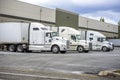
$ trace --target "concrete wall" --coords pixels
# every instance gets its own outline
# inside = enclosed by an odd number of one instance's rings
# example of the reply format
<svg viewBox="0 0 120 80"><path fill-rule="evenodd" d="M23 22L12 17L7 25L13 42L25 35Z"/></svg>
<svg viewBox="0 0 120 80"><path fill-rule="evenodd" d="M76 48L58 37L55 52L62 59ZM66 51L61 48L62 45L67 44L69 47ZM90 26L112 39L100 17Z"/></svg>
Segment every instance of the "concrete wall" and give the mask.
<svg viewBox="0 0 120 80"><path fill-rule="evenodd" d="M118 26L116 25L111 24L103 22L102 22L88 18L87 18L80 16L79 17L79 27L87 28L99 30L103 31L112 32L118 33Z"/></svg>
<svg viewBox="0 0 120 80"><path fill-rule="evenodd" d="M86 30L86 29L98 31L102 33L108 37L117 37L118 35L118 26L116 25L110 24L103 22L102 22L95 20L80 16L78 14L68 11L60 9L56 9L56 10L43 7L34 5L32 4L22 2L15 0L0 0L0 22L12 21L25 22L40 22L48 26L67 26L72 27L78 29L78 28L82 30Z"/></svg>
<svg viewBox="0 0 120 80"><path fill-rule="evenodd" d="M30 21L19 19L17 19L5 17L0 17L0 22L32 22Z"/></svg>
<svg viewBox="0 0 120 80"><path fill-rule="evenodd" d="M103 22L102 22L88 18L80 16L79 17L79 28L83 30L88 30L86 29L97 31L102 33L108 37L113 38L114 37L118 37L118 26L116 25Z"/></svg>
<svg viewBox="0 0 120 80"><path fill-rule="evenodd" d="M0 0L0 16L9 15L7 17L13 16L12 17L14 16L20 18L26 19L30 21L33 21L31 20L36 21L40 21L41 20L45 22L50 22L48 23L52 22L50 23L55 23L55 10L47 8L34 5L22 2L15 0Z"/></svg>
<svg viewBox="0 0 120 80"><path fill-rule="evenodd" d="M91 30L99 32L103 34L108 38L118 38L118 34L116 33L108 32L97 30L89 29L87 30ZM83 29L82 27L82 30L80 26L78 30L81 31L86 31L86 29Z"/></svg>

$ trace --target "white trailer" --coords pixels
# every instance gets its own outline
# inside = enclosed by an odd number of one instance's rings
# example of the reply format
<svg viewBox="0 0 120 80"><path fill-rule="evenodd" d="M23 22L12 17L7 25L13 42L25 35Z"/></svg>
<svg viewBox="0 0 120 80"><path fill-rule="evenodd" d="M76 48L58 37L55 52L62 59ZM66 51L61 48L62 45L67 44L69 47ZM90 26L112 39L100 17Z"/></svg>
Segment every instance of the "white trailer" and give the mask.
<svg viewBox="0 0 120 80"><path fill-rule="evenodd" d="M66 40L62 38L57 36L55 37L53 37L53 32L45 28L45 26L39 23L28 23L12 22L7 22L3 23L0 23L0 45L2 49L7 48L8 51L16 51L20 52L27 51L52 51L53 53L57 53L62 52L60 53L65 53L67 49L67 45Z"/></svg>
<svg viewBox="0 0 120 80"><path fill-rule="evenodd" d="M90 41L90 49L92 50L96 50L109 51L114 49L114 47L113 43L109 42L106 40L106 35L105 37L102 33L95 31L87 30L85 35L85 31L80 31L82 36L83 36L87 39L86 40Z"/></svg>
<svg viewBox="0 0 120 80"><path fill-rule="evenodd" d="M113 43L115 47L116 46L117 47L118 46L119 48L120 44L120 39L108 39L108 41Z"/></svg>

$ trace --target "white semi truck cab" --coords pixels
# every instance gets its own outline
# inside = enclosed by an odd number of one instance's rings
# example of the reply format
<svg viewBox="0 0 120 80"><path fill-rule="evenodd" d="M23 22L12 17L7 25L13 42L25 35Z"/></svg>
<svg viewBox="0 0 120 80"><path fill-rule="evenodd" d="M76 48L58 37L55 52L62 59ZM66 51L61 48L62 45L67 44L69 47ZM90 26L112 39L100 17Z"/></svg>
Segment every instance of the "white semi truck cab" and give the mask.
<svg viewBox="0 0 120 80"><path fill-rule="evenodd" d="M67 43L64 43L65 40L62 38L58 36L57 37L53 37L53 32L49 30L40 24L36 23L32 23L34 24L31 24L30 31L31 34L29 35L31 36L30 39L30 44L31 44L29 48L31 49L29 50L32 50L38 47L39 48L42 50L50 50L54 53L59 53L57 52L65 53L67 49ZM36 46L35 48L35 44L41 44L45 46L41 46L41 47L36 45Z"/></svg>
<svg viewBox="0 0 120 80"><path fill-rule="evenodd" d="M54 37L53 38L54 34L53 36L54 33L51 31L45 28L44 25L43 25L39 23L28 23L12 22L7 22L5 23L0 23L0 45L3 49L6 45L7 49L7 50L12 51L16 51L20 52L27 51L52 51L54 53L60 53L58 52L65 53L67 49L67 47L68 47L66 42L67 42L66 40L58 36Z"/></svg>
<svg viewBox="0 0 120 80"><path fill-rule="evenodd" d="M59 36L63 37L69 40L70 42L70 46L68 50L76 50L81 53L84 52L89 52L89 42L85 40L81 40L81 37L80 32L75 29L69 27L61 26L60 26L58 30Z"/></svg>
<svg viewBox="0 0 120 80"><path fill-rule="evenodd" d="M86 35L87 38L86 39L91 42L89 43L91 44L90 47L91 50L96 50L109 51L114 49L114 47L113 43L109 42L106 40L106 36L105 36L102 34L98 32L94 31L92 31L88 30L87 33L87 37Z"/></svg>

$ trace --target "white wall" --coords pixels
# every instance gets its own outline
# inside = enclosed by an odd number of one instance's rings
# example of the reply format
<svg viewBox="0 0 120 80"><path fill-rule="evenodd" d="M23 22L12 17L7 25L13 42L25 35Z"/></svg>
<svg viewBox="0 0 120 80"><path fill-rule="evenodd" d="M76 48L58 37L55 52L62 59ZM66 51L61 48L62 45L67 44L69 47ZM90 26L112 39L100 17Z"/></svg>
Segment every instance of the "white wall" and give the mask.
<svg viewBox="0 0 120 80"><path fill-rule="evenodd" d="M31 4L26 3L15 0L0 0L0 14L5 14L15 16L26 18L37 20L41 20L49 22L56 23L55 20L56 22L56 10L43 7L38 6ZM79 25L78 23L79 28L84 27L82 28L87 28L88 26L88 28L100 31L103 31L105 35L110 36L111 36L112 33L117 36L118 35L113 33L118 33L118 26L116 25L110 24L103 22L102 22L95 20L87 18L80 16L79 17L79 21L78 19L79 23L78 21ZM19 21L19 20L10 18L0 17L0 22L5 21L11 21L9 20L15 21ZM53 24L43 23L48 26L56 26ZM26 20L22 20L20 21L24 21ZM109 32L111 33L108 33Z"/></svg>
<svg viewBox="0 0 120 80"><path fill-rule="evenodd" d="M55 23L55 10L53 9L46 8L30 4L22 2L15 0L0 0L0 14L8 14L9 15L22 17L27 18L38 20L40 20L40 19L44 21L53 22Z"/></svg>
<svg viewBox="0 0 120 80"><path fill-rule="evenodd" d="M118 33L118 26L116 25L111 24L103 22L102 22L88 18L87 18L80 16L79 17L79 27L87 28L87 27L91 29L94 29L104 31L113 32Z"/></svg>

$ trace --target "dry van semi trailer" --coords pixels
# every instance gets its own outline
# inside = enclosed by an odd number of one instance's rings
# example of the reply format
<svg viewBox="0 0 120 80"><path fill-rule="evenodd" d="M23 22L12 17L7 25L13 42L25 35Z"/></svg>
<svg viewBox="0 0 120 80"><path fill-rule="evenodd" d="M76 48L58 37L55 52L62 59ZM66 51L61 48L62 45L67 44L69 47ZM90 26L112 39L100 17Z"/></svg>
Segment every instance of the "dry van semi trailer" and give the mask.
<svg viewBox="0 0 120 80"><path fill-rule="evenodd" d="M66 51L68 46L67 45L67 41L61 37L58 36L54 37L53 36L53 32L45 28L45 26L39 23L28 23L12 22L3 22L5 23L0 23L0 46L2 49L6 48L7 50L12 52L16 51L20 52L27 51L52 51L54 53L60 53L58 52L65 53Z"/></svg>
<svg viewBox="0 0 120 80"><path fill-rule="evenodd" d="M82 36L86 37L86 41L87 39L90 43L90 50L101 50L105 52L105 51L109 51L114 49L114 44L110 42L109 43L106 39L106 36L99 32L90 30L86 30L88 31L82 31L81 32L81 36ZM85 33L85 32L86 32L86 36Z"/></svg>

